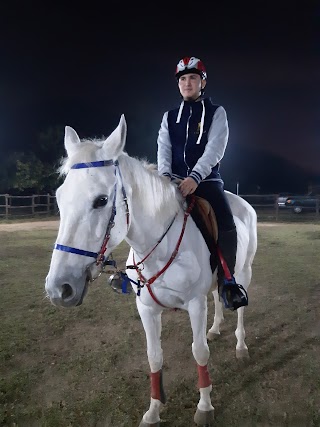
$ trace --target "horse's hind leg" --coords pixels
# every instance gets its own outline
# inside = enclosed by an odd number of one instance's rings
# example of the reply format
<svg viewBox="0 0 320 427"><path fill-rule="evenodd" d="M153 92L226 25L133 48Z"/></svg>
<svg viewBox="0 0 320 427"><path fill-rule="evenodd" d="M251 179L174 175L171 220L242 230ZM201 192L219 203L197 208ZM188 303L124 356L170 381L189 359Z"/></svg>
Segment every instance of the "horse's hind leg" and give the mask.
<svg viewBox="0 0 320 427"><path fill-rule="evenodd" d="M235 331L235 335L237 339L236 350L236 357L239 359L244 359L249 358L248 348L245 341L244 316L244 307L237 308L237 327ZM252 277L252 271L251 266L245 265L242 271L238 274L236 276L237 283L241 283L247 291ZM249 302L250 304L250 299Z"/></svg>
<svg viewBox="0 0 320 427"><path fill-rule="evenodd" d="M142 321L146 336L147 346L147 354L151 372L150 373L151 393L150 406L147 412L143 416L142 420L139 427L160 427L160 405L165 403L165 396L163 388L162 379L163 352L161 346L161 311L156 313L151 307L146 306L141 303L139 297L136 300L138 310Z"/></svg>
<svg viewBox="0 0 320 427"><path fill-rule="evenodd" d="M211 402L211 396L212 385L207 366L210 353L206 338L207 316L207 298L204 296L200 297L202 298L194 299L189 303L188 308L193 335L192 352L198 367L198 386L200 394L200 398L194 418L195 423L199 426L212 426L214 417L214 408Z"/></svg>

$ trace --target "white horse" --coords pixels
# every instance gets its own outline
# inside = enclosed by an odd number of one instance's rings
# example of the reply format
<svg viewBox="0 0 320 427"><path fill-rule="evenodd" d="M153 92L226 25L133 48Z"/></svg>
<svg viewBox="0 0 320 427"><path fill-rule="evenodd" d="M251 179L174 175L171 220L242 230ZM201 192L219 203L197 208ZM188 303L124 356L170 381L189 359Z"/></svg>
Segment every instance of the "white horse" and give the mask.
<svg viewBox="0 0 320 427"><path fill-rule="evenodd" d="M134 267L126 270L136 295L136 303L146 335L151 387L150 407L143 416L140 427L160 426L160 407L165 401L162 380L163 352L161 346L161 313L167 308L185 309L189 314L193 335L192 352L198 367L198 385L200 397L194 419L198 426L212 426L214 408L210 397L212 386L207 367L209 352L207 340L220 333L219 327L223 317L223 306L219 299L218 291L214 286L217 274L212 275L209 259L210 253L203 237L186 208L186 203L176 186L160 176L145 162L127 155L124 151L126 136L126 123L123 114L118 126L106 140L80 140L76 132L70 127L65 128L65 147L67 154L59 171L66 176L56 195L60 213L60 226L45 286L46 291L52 303L57 306L69 307L81 304L90 281L98 276L104 260L124 239L131 246L126 266ZM240 197L228 192L227 194L233 212L238 234L238 246L235 279L247 289L251 280L253 259L257 248L257 222L255 210ZM238 323L235 333L237 339L236 350L237 357L247 356L243 318L244 306L237 310ZM213 324L207 334L207 295L212 288L215 304L215 314Z"/></svg>

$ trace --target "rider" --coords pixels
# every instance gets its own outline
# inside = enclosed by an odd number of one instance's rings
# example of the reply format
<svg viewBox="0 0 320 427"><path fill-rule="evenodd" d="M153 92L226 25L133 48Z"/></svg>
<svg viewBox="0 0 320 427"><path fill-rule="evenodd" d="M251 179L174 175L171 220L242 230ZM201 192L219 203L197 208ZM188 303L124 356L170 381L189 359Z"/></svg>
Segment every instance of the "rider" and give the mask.
<svg viewBox="0 0 320 427"><path fill-rule="evenodd" d="M242 286L237 284L233 276L236 258L237 244L237 232L230 206L224 191L224 183L219 172L220 164L226 148L229 132L226 112L223 107L212 103L210 98L204 98L204 91L207 81L207 74L203 63L200 59L193 57L185 57L178 62L175 74L182 99L180 107L164 113L158 135L158 145L157 160L159 174L167 177L172 180L176 179L180 180L179 189L184 197L194 194L207 200L214 210L218 228L218 245L222 259L222 266L226 264L230 274L219 275L219 292L224 301L225 307L233 310L248 304L247 296L241 291Z"/></svg>

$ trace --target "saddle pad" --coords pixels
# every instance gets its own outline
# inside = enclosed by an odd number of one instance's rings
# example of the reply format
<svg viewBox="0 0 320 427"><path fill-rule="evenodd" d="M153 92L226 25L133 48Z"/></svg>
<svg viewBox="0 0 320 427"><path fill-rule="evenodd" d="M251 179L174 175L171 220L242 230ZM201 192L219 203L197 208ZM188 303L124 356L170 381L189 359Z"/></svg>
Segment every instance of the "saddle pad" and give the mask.
<svg viewBox="0 0 320 427"><path fill-rule="evenodd" d="M206 242L211 241L217 243L218 237L218 230L216 218L214 211L209 202L203 198L198 196L194 196L195 198L195 205L193 211L195 212L191 212L192 217L193 214L199 218L196 218L195 221L198 226L197 221L199 219L203 222L203 227L200 228L200 230L204 236Z"/></svg>

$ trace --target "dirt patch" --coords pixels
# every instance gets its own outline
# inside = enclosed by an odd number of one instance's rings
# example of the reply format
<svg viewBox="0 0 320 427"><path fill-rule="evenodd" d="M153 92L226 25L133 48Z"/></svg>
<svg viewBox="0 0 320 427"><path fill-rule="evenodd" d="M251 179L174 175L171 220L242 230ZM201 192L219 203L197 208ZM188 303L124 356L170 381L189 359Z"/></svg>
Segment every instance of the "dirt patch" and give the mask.
<svg viewBox="0 0 320 427"><path fill-rule="evenodd" d="M59 220L53 221L44 221L24 222L20 223L4 224L0 224L0 231L6 231L10 232L17 231L38 230L58 230L59 224Z"/></svg>
<svg viewBox="0 0 320 427"><path fill-rule="evenodd" d="M278 223L257 223L257 226L264 227L271 227L279 225Z"/></svg>

